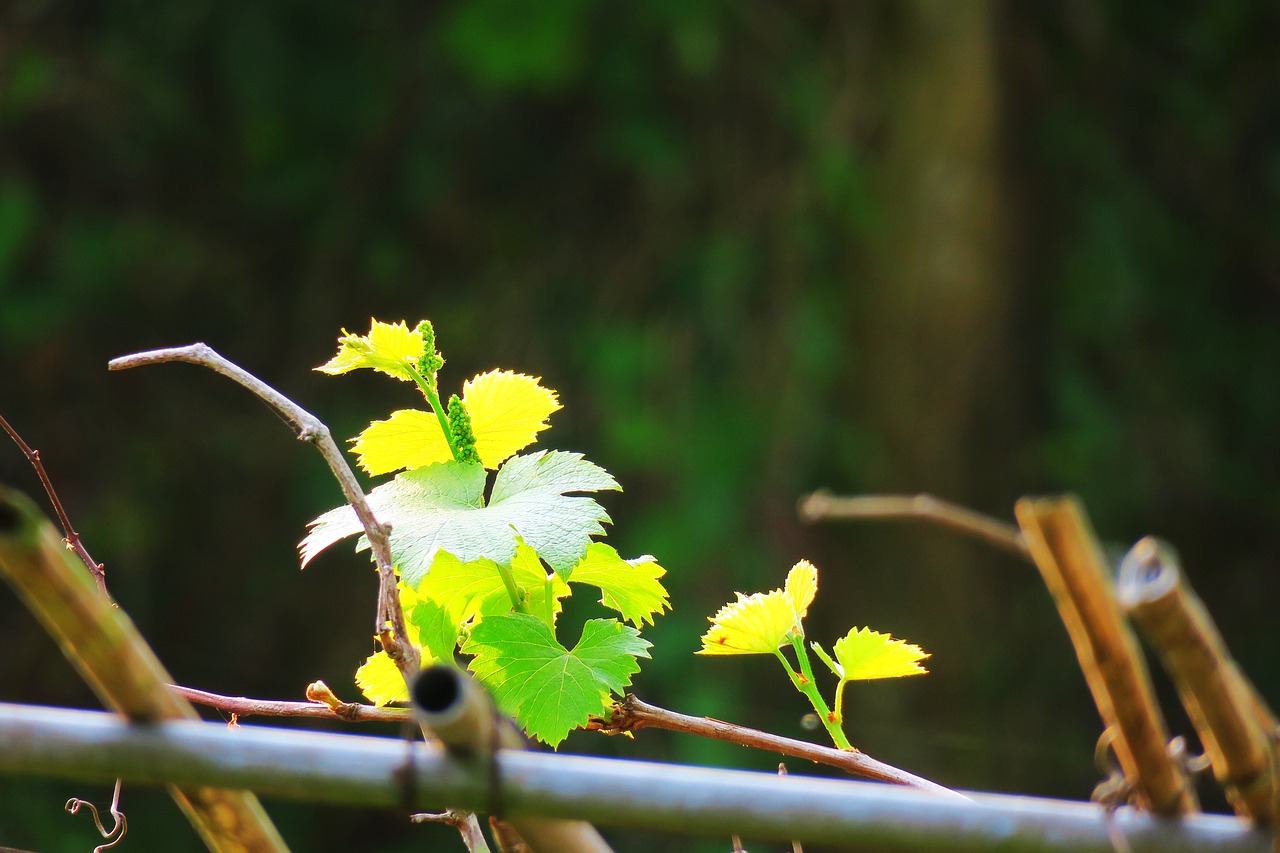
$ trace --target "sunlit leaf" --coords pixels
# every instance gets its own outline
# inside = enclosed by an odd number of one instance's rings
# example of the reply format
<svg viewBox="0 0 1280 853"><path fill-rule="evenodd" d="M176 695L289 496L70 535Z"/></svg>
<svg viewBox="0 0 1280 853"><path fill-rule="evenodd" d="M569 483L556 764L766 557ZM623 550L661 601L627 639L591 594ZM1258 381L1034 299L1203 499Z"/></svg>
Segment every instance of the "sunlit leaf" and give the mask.
<svg viewBox="0 0 1280 853"><path fill-rule="evenodd" d="M892 638L889 634L877 632L867 628L854 629L836 642L833 649L836 663L835 671L842 681L867 680L908 676L928 673L919 662L931 656L918 646Z"/></svg>
<svg viewBox="0 0 1280 853"><path fill-rule="evenodd" d="M603 543L594 542L589 545L585 554L568 575L570 583L583 583L598 587L602 590L601 604L617 611L639 629L646 622L653 624L653 616L669 608L668 593L658 579L665 575L665 570L651 557L642 557L632 560L623 560L615 549Z"/></svg>
<svg viewBox="0 0 1280 853"><path fill-rule="evenodd" d="M547 428L549 416L561 408L555 391L542 386L539 378L504 370L493 370L470 379L463 385L463 401L471 417L476 440L476 448L486 468L495 469L506 459L532 443L539 432Z"/></svg>
<svg viewBox="0 0 1280 853"><path fill-rule="evenodd" d="M446 551L465 563L484 558L508 565L514 557L517 537L533 548L554 570L566 572L584 555L592 536L602 534L609 515L593 498L569 493L620 488L606 471L574 453L542 451L509 459L496 476L488 505L483 502L485 471L480 465L445 462L399 474L393 481L375 488L368 496L370 506L380 522L391 524L391 553L407 584L418 587L439 550ZM324 514L310 523L310 532L300 545L303 565L328 546L363 530L353 510L347 505Z"/></svg>
<svg viewBox="0 0 1280 853"><path fill-rule="evenodd" d="M437 417L430 412L408 409L395 411L387 420L375 421L354 440L352 449L357 455L360 466L372 475L387 473L404 468L412 469L452 460L453 456Z"/></svg>
<svg viewBox="0 0 1280 853"><path fill-rule="evenodd" d="M489 558L463 562L447 552L441 551L436 555L429 572L418 586L418 593L421 598L433 601L445 609L451 624L456 627L478 615L482 617L510 612L513 605L497 564ZM518 541L510 570L529 610L541 618L547 609L548 580L552 597L552 613L559 613L561 606L558 600L570 594L569 586L554 575L547 573L533 548Z"/></svg>
<svg viewBox="0 0 1280 853"><path fill-rule="evenodd" d="M817 570L810 562L802 560L791 569L783 589L746 596L736 592L737 600L724 606L710 619L712 626L702 638L703 647L697 653L706 655L772 654L794 633L803 635L802 622L816 592Z"/></svg>
<svg viewBox="0 0 1280 853"><path fill-rule="evenodd" d="M476 376L464 383L462 402L470 416L476 449L484 466L495 470L504 460L533 442L539 432L548 427L547 417L561 408L555 391L542 386L538 378L503 370L495 370ZM375 421L356 438L353 447L360 465L371 474L389 473L396 470L417 468L453 458L438 419L433 413L419 410L399 410L385 421Z"/></svg>
<svg viewBox="0 0 1280 853"><path fill-rule="evenodd" d="M636 657L648 657L649 643L640 637L637 630L614 620L592 619L585 624L578 644L570 651L557 641L550 627L532 615L513 613L484 619L474 627L463 651L476 656L471 663L472 672L489 688L502 711L514 716L530 735L556 747L572 729L585 725L591 715L603 714L609 703L609 694L621 694L639 668Z"/></svg>
<svg viewBox="0 0 1280 853"><path fill-rule="evenodd" d="M348 333L344 330L339 342L338 352L331 360L314 369L330 374L343 374L359 368L370 368L403 381L415 381L411 366L417 365L424 355L424 340L421 326L411 330L402 322L392 324L382 323L373 318L369 334L362 336Z"/></svg>
<svg viewBox="0 0 1280 853"><path fill-rule="evenodd" d="M357 685L368 699L376 705L381 706L394 702L408 701L409 695L404 678L394 663L385 651L378 651L367 659L365 663L357 670L355 680Z"/></svg>

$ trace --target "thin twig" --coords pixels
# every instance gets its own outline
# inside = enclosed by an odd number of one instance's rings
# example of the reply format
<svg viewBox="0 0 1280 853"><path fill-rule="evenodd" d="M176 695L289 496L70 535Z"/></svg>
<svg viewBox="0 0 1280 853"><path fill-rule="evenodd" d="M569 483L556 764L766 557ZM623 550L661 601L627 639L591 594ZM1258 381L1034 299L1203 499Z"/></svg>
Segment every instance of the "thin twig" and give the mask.
<svg viewBox="0 0 1280 853"><path fill-rule="evenodd" d="M339 720L350 722L404 722L412 719L412 715L408 708L380 707L356 703L342 703L337 708L319 701L297 701L269 700L227 696L179 685L170 685L172 690L193 703L240 716L293 717Z"/></svg>
<svg viewBox="0 0 1280 853"><path fill-rule="evenodd" d="M645 703L633 695L629 695L616 705L610 719L594 718L585 728L611 734L635 731L644 728L666 729L725 741L836 767L863 778L915 787L939 793L961 796L952 790L879 761L861 752L844 751L781 736L722 721L685 715ZM241 716L297 717L362 722L401 722L413 719L411 710L326 700L313 683L306 694L315 701L305 702L232 697L172 684L171 689L191 702Z"/></svg>
<svg viewBox="0 0 1280 853"><path fill-rule="evenodd" d="M74 552L89 570L103 595L110 599L106 584L104 566L93 559L82 542L79 534L75 531L60 499L42 463L39 451L29 446L4 417L0 415L0 424L31 463L49 498L53 509L63 529L66 544L68 549Z"/></svg>
<svg viewBox="0 0 1280 853"><path fill-rule="evenodd" d="M91 802L78 798L70 798L65 805L65 810L73 816L83 808L88 808L98 832L105 842L95 847L91 853L99 853L117 845L127 835L127 819L119 809L119 803L123 779L119 778L115 782L113 797L108 811L113 819L113 825L109 830L104 826L97 808Z"/></svg>
<svg viewBox="0 0 1280 853"><path fill-rule="evenodd" d="M792 853L803 853L803 849L800 840L792 840ZM784 777L788 775L785 763L779 762L778 769L779 776Z"/></svg>
<svg viewBox="0 0 1280 853"><path fill-rule="evenodd" d="M379 593L375 631L383 647L408 682L420 668L420 652L410 643L401 643L398 639L407 636L389 545L389 527L377 521L355 476L325 424L293 401L203 343L151 351L119 357L109 362L109 370L118 370L170 362L184 362L202 366L233 380L263 400L293 428L299 439L315 446L327 463L360 521L370 544L379 576Z"/></svg>
<svg viewBox="0 0 1280 853"><path fill-rule="evenodd" d="M443 823L454 827L460 834L465 845L470 853L491 853L489 847L474 813L453 809L440 813L420 813L411 815L410 820L414 823Z"/></svg>
<svg viewBox="0 0 1280 853"><path fill-rule="evenodd" d="M798 504L798 512L802 520L809 522L833 520L925 520L977 538L1030 562L1032 558L1024 537L1015 526L927 494L912 495L885 495L835 496L826 491L818 491L801 498Z"/></svg>
<svg viewBox="0 0 1280 853"><path fill-rule="evenodd" d="M863 778L907 786L965 800L964 795L938 784L877 760L862 752L841 750L781 736L710 718L689 716L651 705L630 694L615 705L610 718L595 718L585 727L611 734L630 732L645 728L656 728L698 735L836 767Z"/></svg>

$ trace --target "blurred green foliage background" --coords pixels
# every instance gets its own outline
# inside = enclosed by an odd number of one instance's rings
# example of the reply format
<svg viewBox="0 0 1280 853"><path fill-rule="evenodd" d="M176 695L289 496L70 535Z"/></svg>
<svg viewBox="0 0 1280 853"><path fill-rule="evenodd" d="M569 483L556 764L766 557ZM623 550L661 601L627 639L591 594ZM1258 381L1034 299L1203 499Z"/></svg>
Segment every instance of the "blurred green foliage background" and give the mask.
<svg viewBox="0 0 1280 853"><path fill-rule="evenodd" d="M733 594L773 588L800 556L823 571L809 632L827 643L855 624L894 632L934 652L929 677L850 688L850 737L870 754L955 787L1086 798L1096 777L1091 755L1099 724L1066 638L1034 569L933 528L897 524L804 527L794 502L808 490L930 492L1006 519L1018 495L1071 490L1082 495L1102 536L1120 550L1146 532L1170 537L1233 650L1272 702L1280 701L1280 450L1280 68L1274 56L1280 14L1271 3L1000 2L467 0L417 3L6 0L0 7L0 410L38 447L113 591L182 683L231 694L294 699L317 677L354 699L351 672L371 652L374 581L365 558L339 548L299 574L294 548L305 522L341 499L319 458L237 387L185 365L108 376L109 357L156 346L206 341L324 417L342 439L415 398L412 390L370 375L333 379L309 371L331 355L339 329L366 330L369 317L436 322L449 386L496 365L542 376L564 401L544 444L582 451L615 474L627 491L607 500L621 552L654 554L667 567L675 610L646 633L656 646L635 687L646 701L802 737L803 704L768 660L693 657L706 617ZM93 700L9 591L0 589L0 701L95 706ZM297 850L461 848L456 840L384 813L267 803ZM0 778L0 845L62 851L91 847L89 822L61 813L66 796L110 796L89 786ZM631 741L577 733L568 750L770 769L772 756L646 731ZM161 793L125 788L130 850L195 849L197 841ZM619 850L721 850L724 844L612 833ZM12 448L0 452L0 482L38 491L26 461ZM1187 729L1161 679L1175 729Z"/></svg>

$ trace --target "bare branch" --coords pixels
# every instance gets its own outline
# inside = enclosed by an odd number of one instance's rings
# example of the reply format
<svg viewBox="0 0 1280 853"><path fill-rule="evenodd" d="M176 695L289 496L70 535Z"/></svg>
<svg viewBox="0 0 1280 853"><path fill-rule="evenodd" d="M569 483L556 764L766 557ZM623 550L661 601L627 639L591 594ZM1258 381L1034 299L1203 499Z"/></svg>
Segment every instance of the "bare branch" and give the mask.
<svg viewBox="0 0 1280 853"><path fill-rule="evenodd" d="M1024 537L1015 526L926 494L914 495L882 495L834 496L825 491L817 491L800 499L797 510L802 520L809 522L836 520L926 520L979 539L1030 562L1032 558Z"/></svg>
<svg viewBox="0 0 1280 853"><path fill-rule="evenodd" d="M454 827L460 833L463 842L469 853L490 853L490 848L485 839L475 813L454 809L450 809L440 813L420 813L411 815L410 820L415 823L443 823Z"/></svg>
<svg viewBox="0 0 1280 853"><path fill-rule="evenodd" d="M355 703L342 703L337 707L318 701L307 702L257 699L245 697L232 697L178 685L170 685L172 690L193 703L240 716L294 717L339 720L349 722L404 722L412 719L411 712L405 708L379 707Z"/></svg>
<svg viewBox="0 0 1280 853"><path fill-rule="evenodd" d="M263 400L293 428L299 439L314 445L325 460L362 525L371 547L380 580L375 631L388 655L394 660L408 683L421 666L418 650L409 643L400 643L399 638L407 636L389 546L389 527L377 521L355 476L324 423L281 393L202 343L187 346L156 350L116 358L109 362L109 370L118 370L170 362L184 362L202 366L233 380Z"/></svg>
<svg viewBox="0 0 1280 853"><path fill-rule="evenodd" d="M31 463L49 498L53 509L63 530L66 544L88 568L102 594L111 600L106 586L104 566L94 560L82 542L79 534L75 531L67 514L42 463L39 451L29 446L3 416L0 416L0 428L4 429Z"/></svg>
<svg viewBox="0 0 1280 853"><path fill-rule="evenodd" d="M773 752L839 768L859 777L921 789L954 798L967 799L964 795L933 782L877 760L862 752L841 750L781 736L710 718L689 716L651 705L630 694L615 705L610 718L594 718L587 728L614 734L634 731L645 728L656 728L692 734Z"/></svg>

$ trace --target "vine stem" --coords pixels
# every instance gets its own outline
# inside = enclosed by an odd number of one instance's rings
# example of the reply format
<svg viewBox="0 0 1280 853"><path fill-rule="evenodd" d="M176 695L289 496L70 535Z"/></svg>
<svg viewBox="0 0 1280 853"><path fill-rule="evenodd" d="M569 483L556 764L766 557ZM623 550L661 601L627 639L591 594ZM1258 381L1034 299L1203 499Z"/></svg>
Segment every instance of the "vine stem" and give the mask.
<svg viewBox="0 0 1280 853"><path fill-rule="evenodd" d="M844 750L855 750L847 738L835 715L829 709L815 681L809 659L805 649L803 636L794 631L791 635L791 642L796 654L801 672L797 673L792 669L779 649L774 652L787 670L795 686L809 700L838 748Z"/></svg>
<svg viewBox="0 0 1280 853"><path fill-rule="evenodd" d="M529 613L528 604L521 595L510 566L495 562L500 576L515 611L521 613Z"/></svg>
<svg viewBox="0 0 1280 853"><path fill-rule="evenodd" d="M47 494L53 509L63 529L66 546L86 565L101 593L111 601L106 584L104 566L93 559L72 525L69 517L44 467L39 451L29 446L15 429L4 417L0 415L0 428L4 429L30 462Z"/></svg>
<svg viewBox="0 0 1280 853"><path fill-rule="evenodd" d="M723 721L687 715L649 704L630 694L615 704L608 718L595 717L583 728L613 735L651 728L678 732L731 743L838 768L861 778L902 785L956 798L968 799L953 790L878 760L860 751L847 751L782 736ZM340 720L348 722L405 721L413 718L408 708L378 707L356 703L340 703L341 709L336 708L326 699L309 702L296 702L226 696L173 684L172 689L194 703L241 716L300 717ZM316 695L309 687L308 696Z"/></svg>
<svg viewBox="0 0 1280 853"><path fill-rule="evenodd" d="M765 732L725 721L682 714L646 703L634 695L630 694L616 703L608 718L595 718L586 727L610 734L619 734L654 728L709 738L835 767L862 778L915 788L954 798L967 799L963 794L878 760L860 751L843 750Z"/></svg>
<svg viewBox="0 0 1280 853"><path fill-rule="evenodd" d="M299 439L314 446L325 460L341 487L347 502L352 506L368 538L379 577L379 590L375 631L384 649L408 682L415 676L420 668L419 651L410 643L400 641L407 633L389 546L389 527L376 519L359 484L326 425L318 418L272 387L201 342L187 346L155 350L123 356L110 361L108 367L112 371L168 362L186 362L207 368L239 384L261 399L289 424Z"/></svg>
<svg viewBox="0 0 1280 853"><path fill-rule="evenodd" d="M257 716L310 718L356 722L405 722L412 719L412 713L406 708L379 707L357 703L338 702L334 703L319 700L300 701L269 700L227 696L178 685L170 685L171 689L192 703L214 708L241 717Z"/></svg>
<svg viewBox="0 0 1280 853"><path fill-rule="evenodd" d="M428 382L424 376L414 366L406 364L407 368L427 400L437 419L454 460L460 462L459 453L446 414L441 404L436 383Z"/></svg>

